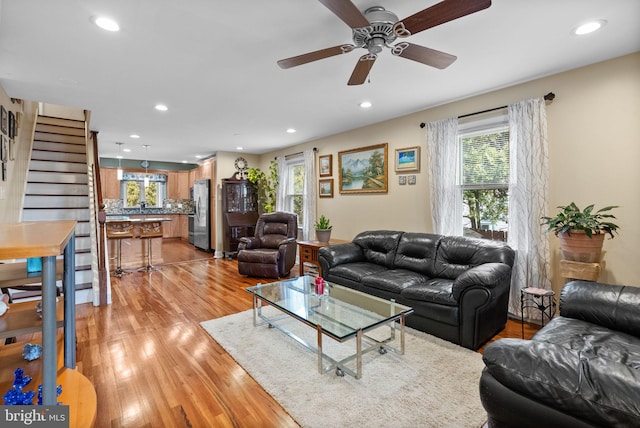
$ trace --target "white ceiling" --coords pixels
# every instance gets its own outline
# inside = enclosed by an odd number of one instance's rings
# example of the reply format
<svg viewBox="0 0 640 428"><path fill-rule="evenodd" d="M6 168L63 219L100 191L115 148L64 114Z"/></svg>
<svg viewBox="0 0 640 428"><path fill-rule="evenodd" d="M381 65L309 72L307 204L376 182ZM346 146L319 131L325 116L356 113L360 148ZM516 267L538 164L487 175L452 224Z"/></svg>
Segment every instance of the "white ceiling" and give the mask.
<svg viewBox="0 0 640 428"><path fill-rule="evenodd" d="M411 36L407 41L456 55L459 59L447 69L439 70L383 52L373 68L369 83L355 87L345 85L363 49L286 70L278 68L276 60L351 42L351 29L317 0L0 0L0 82L9 96L92 110L91 129L99 131L100 156L116 157L118 141L133 150L126 158L195 163L195 155L209 156L218 151L235 151L240 145L246 153L261 154L421 110L455 100L631 53L640 51L640 0L494 0L490 8ZM403 18L434 4L439 0L353 0L360 10L379 4ZM608 23L600 32L579 38L570 33L573 27L589 19L605 19ZM91 16L105 14L120 22L121 32L107 33L92 24ZM169 105L166 113L157 112L152 107L159 102ZM363 100L372 101L373 107L364 111L357 106ZM289 126L299 130L294 135L284 132ZM128 137L133 132L142 136L137 141ZM141 145L150 144L148 156Z"/></svg>

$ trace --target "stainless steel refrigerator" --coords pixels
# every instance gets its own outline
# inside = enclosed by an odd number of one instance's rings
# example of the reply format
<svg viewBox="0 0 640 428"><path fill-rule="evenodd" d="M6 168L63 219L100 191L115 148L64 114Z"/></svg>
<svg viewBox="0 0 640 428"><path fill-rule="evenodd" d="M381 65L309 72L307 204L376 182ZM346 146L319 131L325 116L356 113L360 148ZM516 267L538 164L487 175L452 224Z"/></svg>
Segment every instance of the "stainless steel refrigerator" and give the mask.
<svg viewBox="0 0 640 428"><path fill-rule="evenodd" d="M193 194L195 211L194 218L194 245L198 248L207 251L211 251L210 242L210 180L208 179L194 181Z"/></svg>

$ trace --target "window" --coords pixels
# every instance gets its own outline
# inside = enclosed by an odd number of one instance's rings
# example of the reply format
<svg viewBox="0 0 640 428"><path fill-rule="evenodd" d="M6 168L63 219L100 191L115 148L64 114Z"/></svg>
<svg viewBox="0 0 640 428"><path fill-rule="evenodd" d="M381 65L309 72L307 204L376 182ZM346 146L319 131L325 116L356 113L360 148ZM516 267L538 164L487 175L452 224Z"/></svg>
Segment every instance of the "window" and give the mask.
<svg viewBox="0 0 640 428"><path fill-rule="evenodd" d="M129 173L125 173L121 182L121 194L124 195L123 200L123 207L137 207L141 205L141 201L145 203L146 207L162 207L166 196L166 175L146 174L149 178L149 182L148 186L144 187L144 180L145 174Z"/></svg>
<svg viewBox="0 0 640 428"><path fill-rule="evenodd" d="M508 229L508 196L509 174L509 128L504 122L505 118L500 117L497 121L503 123L496 123L495 119L488 123L476 123L461 127L459 134L460 152L460 188L462 192L463 231L465 236L474 236L490 239L506 241Z"/></svg>
<svg viewBox="0 0 640 428"><path fill-rule="evenodd" d="M304 182L305 176L304 159L302 155L287 159L286 164L286 171L287 175L286 184L286 193L285 200L286 206L285 210L291 212L298 214L298 224L300 227L303 223L304 215L303 205L304 201Z"/></svg>

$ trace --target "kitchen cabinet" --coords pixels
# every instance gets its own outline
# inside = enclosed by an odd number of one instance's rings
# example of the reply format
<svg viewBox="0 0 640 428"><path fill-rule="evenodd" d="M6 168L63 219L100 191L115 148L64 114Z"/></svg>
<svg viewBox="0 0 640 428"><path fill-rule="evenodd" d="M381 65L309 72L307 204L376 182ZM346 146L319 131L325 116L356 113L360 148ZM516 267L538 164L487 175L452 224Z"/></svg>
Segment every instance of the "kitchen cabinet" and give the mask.
<svg viewBox="0 0 640 428"><path fill-rule="evenodd" d="M190 188L189 181L189 171L182 171L177 174L177 188L178 194L177 199L190 199L189 188Z"/></svg>
<svg viewBox="0 0 640 428"><path fill-rule="evenodd" d="M166 197L168 199L179 199L179 193L178 172L167 172Z"/></svg>
<svg viewBox="0 0 640 428"><path fill-rule="evenodd" d="M117 168L100 168L101 182L101 188L102 194L104 199L120 199L120 182L117 178Z"/></svg>
<svg viewBox="0 0 640 428"><path fill-rule="evenodd" d="M180 238L185 241L188 241L189 230L188 225L188 215L179 215L180 231Z"/></svg>

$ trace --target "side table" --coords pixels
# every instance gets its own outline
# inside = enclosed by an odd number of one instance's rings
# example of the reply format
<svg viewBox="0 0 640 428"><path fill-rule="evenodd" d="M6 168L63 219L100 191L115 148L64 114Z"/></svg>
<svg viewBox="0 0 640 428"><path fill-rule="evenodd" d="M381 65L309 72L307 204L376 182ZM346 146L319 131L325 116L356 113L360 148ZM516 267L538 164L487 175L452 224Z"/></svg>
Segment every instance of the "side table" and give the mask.
<svg viewBox="0 0 640 428"><path fill-rule="evenodd" d="M319 262L318 261L318 250L323 247L326 246L349 242L344 240L332 239L328 242L321 242L316 240L308 241L298 241L300 260L299 262L300 276L304 276L304 264L305 262L313 264L317 266L319 275L321 275Z"/></svg>
<svg viewBox="0 0 640 428"><path fill-rule="evenodd" d="M555 314L556 306L555 297L555 291L539 288L528 287L528 288L521 289L521 317L522 337L524 340L524 309L529 308L535 308L539 310L541 314L541 321L543 328L546 316L547 320L551 320Z"/></svg>

